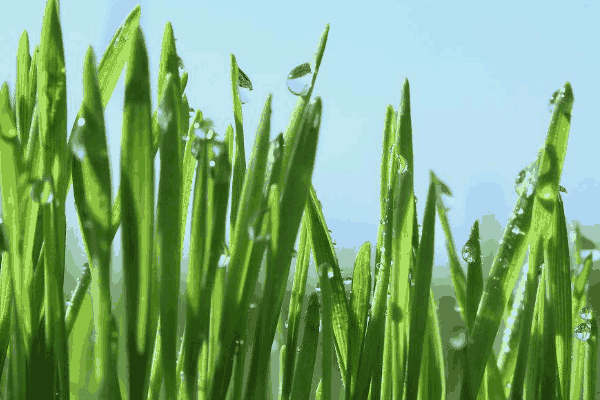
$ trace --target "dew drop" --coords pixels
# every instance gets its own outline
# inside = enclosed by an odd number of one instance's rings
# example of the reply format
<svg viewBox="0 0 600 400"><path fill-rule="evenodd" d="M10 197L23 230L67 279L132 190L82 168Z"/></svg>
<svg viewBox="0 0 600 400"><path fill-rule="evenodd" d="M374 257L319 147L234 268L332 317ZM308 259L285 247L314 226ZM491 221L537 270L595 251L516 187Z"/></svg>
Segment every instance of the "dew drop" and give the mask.
<svg viewBox="0 0 600 400"><path fill-rule="evenodd" d="M218 264L218 268L225 268L229 264L229 260L227 256L223 254L220 257Z"/></svg>
<svg viewBox="0 0 600 400"><path fill-rule="evenodd" d="M162 103L158 110L157 115L157 121L162 134L163 133L168 129L168 125L169 125L172 119L172 114L166 111L165 107ZM188 139L183 139L188 141L189 137L188 135Z"/></svg>
<svg viewBox="0 0 600 400"><path fill-rule="evenodd" d="M512 230L513 233L517 235L521 235L525 233L523 232L516 226L514 226ZM522 210L521 211L522 213Z"/></svg>
<svg viewBox="0 0 600 400"><path fill-rule="evenodd" d="M450 344L454 349L459 350L463 348L465 346L466 342L466 335L464 331L464 328L461 328L459 333L454 336L450 339Z"/></svg>
<svg viewBox="0 0 600 400"><path fill-rule="evenodd" d="M575 337L581 341L587 341L589 338L591 334L591 330L592 326L590 321L587 321L578 325L577 325L574 331L575 335Z"/></svg>
<svg viewBox="0 0 600 400"><path fill-rule="evenodd" d="M300 96L306 96L310 88L311 83L312 79L312 71L310 63L304 63L292 69L288 76L287 81L287 85L290 92L295 95Z"/></svg>
<svg viewBox="0 0 600 400"><path fill-rule="evenodd" d="M209 161L209 165L210 167L214 167L216 164L214 160L210 160L212 161Z"/></svg>
<svg viewBox="0 0 600 400"><path fill-rule="evenodd" d="M592 319L593 311L591 307L589 306L585 306L580 310L579 315L580 317L585 320L588 321Z"/></svg>
<svg viewBox="0 0 600 400"><path fill-rule="evenodd" d="M317 288L315 288L316 293L317 292L321 292L321 290L318 286Z"/></svg>
<svg viewBox="0 0 600 400"><path fill-rule="evenodd" d="M240 96L240 100L243 105L248 102L250 98L249 93L253 89L252 84L250 80L246 74L238 67L238 91Z"/></svg>
<svg viewBox="0 0 600 400"><path fill-rule="evenodd" d="M327 272L329 278L333 278L334 274L333 270L329 269L331 270L328 270L328 274Z"/></svg>
<svg viewBox="0 0 600 400"><path fill-rule="evenodd" d="M41 204L42 205L46 205L50 203L53 198L52 181L52 177L48 177L37 181L32 184L31 195L33 201Z"/></svg>
<svg viewBox="0 0 600 400"><path fill-rule="evenodd" d="M345 284L349 285L352 284L352 279L350 277L346 277L344 281L344 285Z"/></svg>
<svg viewBox="0 0 600 400"><path fill-rule="evenodd" d="M196 137L192 143L191 153L197 160L199 157L199 153L202 139Z"/></svg>
<svg viewBox="0 0 600 400"><path fill-rule="evenodd" d="M469 263L473 263L474 261L473 251L472 247L465 244L462 249L462 257L465 262Z"/></svg>
<svg viewBox="0 0 600 400"><path fill-rule="evenodd" d="M250 303L250 308L253 309L257 307L256 303Z"/></svg>

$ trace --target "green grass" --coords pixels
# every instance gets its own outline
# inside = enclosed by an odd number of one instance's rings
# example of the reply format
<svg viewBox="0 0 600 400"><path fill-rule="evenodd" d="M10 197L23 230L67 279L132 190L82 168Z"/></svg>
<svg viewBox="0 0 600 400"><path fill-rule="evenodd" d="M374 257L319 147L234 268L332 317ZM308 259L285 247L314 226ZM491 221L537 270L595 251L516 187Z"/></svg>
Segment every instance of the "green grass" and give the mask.
<svg viewBox="0 0 600 400"><path fill-rule="evenodd" d="M553 94L554 111L546 140L536 159L520 173L517 183L519 198L504 232L487 280L483 278L478 220L462 252L468 271L464 274L450 231L443 196L452 196L451 189L431 171L421 233L416 212L409 83L404 82L399 110L387 106L381 166L381 222L375 250L375 277L371 276L371 243L365 242L356 256L351 290L348 294L318 196L311 183L324 103L320 97L310 102L330 29L325 29L312 64L303 64L291 70L289 78L312 77L306 88L291 90L299 97L287 129L271 141L272 96L266 99L250 162L246 167L240 87L252 89L251 79L238 68L236 58L230 56L234 122L218 141L211 121L198 110L190 123L186 90L188 74L179 75L180 64L171 23L165 27L158 82L159 105L152 109L147 48L139 24L141 9L136 7L117 31L98 64L91 46L84 60L84 97L67 141L65 60L56 1L48 0L40 44L31 55L26 31L19 42L14 100L5 82L0 92L0 182L3 216L0 226L0 360L4 399L78 398L69 371L84 369L89 343L82 325L91 314L95 333L92 377L76 384L100 399L267 399L278 385L281 400L310 398L312 381L319 382L316 399L332 399L333 363L340 370L344 399L446 399L450 391L432 281L435 222L438 216L444 229L455 297L466 328L466 359L460 391L460 399L593 399L596 393L598 320L586 297L592 258L578 259L582 241L577 227L576 257L583 270L576 274L571 267L560 182L574 98L569 82ZM73 296L65 303L62 293L65 276L65 201L71 182L88 260ZM116 201L111 203L111 184L104 111L126 63L120 186ZM121 327L112 306L110 278L112 241L120 225L122 230L125 313ZM192 214L189 267L185 289L184 334L178 347L179 268L188 211ZM507 321L510 339L499 360L492 348L502 320ZM293 257L297 257L285 336L283 302ZM307 276L311 252L317 267L321 289L307 292ZM530 256L520 304L514 301L513 291L528 252ZM277 333L280 360L279 382L271 380L272 347ZM161 160L158 206L154 211L154 158L159 148ZM252 299L266 251L264 291L258 303ZM303 302L307 302L302 341L298 347ZM126 354L126 371L116 369L119 351ZM321 355L320 377L315 370L317 355ZM300 231L300 245L295 255L294 244ZM256 308L256 324L247 321ZM248 364L245 351L252 347Z"/></svg>

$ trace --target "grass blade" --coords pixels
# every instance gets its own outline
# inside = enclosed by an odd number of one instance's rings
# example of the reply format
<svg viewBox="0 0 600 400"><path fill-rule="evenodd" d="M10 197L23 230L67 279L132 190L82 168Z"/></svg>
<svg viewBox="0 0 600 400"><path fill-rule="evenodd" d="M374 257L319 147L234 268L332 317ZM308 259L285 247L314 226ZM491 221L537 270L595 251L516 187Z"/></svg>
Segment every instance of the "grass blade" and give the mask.
<svg viewBox="0 0 600 400"><path fill-rule="evenodd" d="M430 172L430 184L423 222L422 237L419 246L419 251L415 271L415 281L414 296L411 301L410 325L409 330L410 334L409 341L406 382L406 399L417 399L421 360L422 355L428 315L418 311L429 309L429 293L430 289L433 263L433 252L435 223L436 185L435 176Z"/></svg>
<svg viewBox="0 0 600 400"><path fill-rule="evenodd" d="M102 57L98 67L98 79L100 88L102 95L102 102L104 108L107 104L115 88L125 64L129 59L132 43L139 25L141 14L141 6L137 5L130 13L115 33Z"/></svg>
<svg viewBox="0 0 600 400"><path fill-rule="evenodd" d="M242 112L239 90L239 70L235 56L231 53L231 75L235 132L235 158L233 174L232 191L232 204L230 218L231 232L234 232L242 188L244 183L244 177L246 173L245 155L243 129Z"/></svg>
<svg viewBox="0 0 600 400"><path fill-rule="evenodd" d="M66 222L65 209L69 168L66 129L66 79L63 43L57 3L51 0L47 2L44 18L40 44L40 55L38 71L38 95L40 134L40 148L44 149L42 169L42 175L32 174L35 179L40 179L38 188L44 189L40 197L34 196L40 203L44 218L44 234L45 246L44 257L46 325L45 329L46 349L53 352L54 360L54 373L47 371L46 386L55 385L54 378L58 376L58 386L56 390L62 400L69 396L68 348L67 350L63 293L65 265L64 255ZM27 273L31 276L31 270Z"/></svg>
<svg viewBox="0 0 600 400"><path fill-rule="evenodd" d="M110 290L110 271L111 239L109 235L111 220L111 182L107 142L101 98L98 82L95 57L92 48L89 46L84 65L84 98L80 113L79 127L72 142L72 167L74 195L88 255L88 259L93 260L91 265L93 277L92 297L94 301L94 322L97 335L95 348L96 378L100 386L99 392L101 397L114 397L109 392L112 362L110 343L111 330L110 323L112 304Z"/></svg>
<svg viewBox="0 0 600 400"><path fill-rule="evenodd" d="M322 265L327 263L331 274L333 275L329 281L331 292L332 319L333 338L343 383L347 386L347 377L348 371L347 367L348 349L349 309L344 287L343 280L336 258L334 251L333 244L330 237L321 207L315 191L311 185L310 192L310 198L307 202L306 211L310 219L310 238L316 265ZM324 292L322 296L327 296Z"/></svg>
<svg viewBox="0 0 600 400"><path fill-rule="evenodd" d="M276 245L275 261L273 265L278 265L272 280L266 280L265 293L270 294L263 298L258 318L261 322L256 331L249 382L256 382L257 387L266 382L265 372L268 362L281 307L289 273L293 247L297 236L301 218L304 210L310 187L315 159L322 112L322 100L317 97L309 109L306 123L301 130L297 132L299 138L292 153L292 158L287 170L282 172L286 176L279 201L281 213L286 216L287 224L280 224L280 229L277 233L278 241ZM252 399L253 386L248 386L245 398Z"/></svg>
<svg viewBox="0 0 600 400"><path fill-rule="evenodd" d="M566 149L566 141L568 136L573 98L572 86L567 82L561 92L554 111L545 146L531 167L532 176L523 182L515 211L509 222L505 231L502 244L494 260L489 278L486 284L481 304L473 330L472 348L468 356L474 362L469 365L468 376L463 382L460 399L473 398L479 389L485 368L484 364L488 357L510 294L518 276L518 270L522 264L526 248L523 236L528 235L530 226L532 239L547 231L548 216L543 211L547 205L543 202L545 198L552 199L553 193L558 193L558 183ZM539 177L537 170L540 166L543 168ZM534 202L533 191L537 194ZM550 152L554 148L554 155ZM523 176L527 175L525 170Z"/></svg>
<svg viewBox="0 0 600 400"><path fill-rule="evenodd" d="M547 248L549 252L548 269L549 300L554 322L553 326L554 330L550 335L555 342L556 351L555 356L558 369L557 391L559 398L568 399L570 393L572 342L573 329L572 316L572 301L568 239L563 203L559 193L555 201L554 208L555 218L554 233L549 240Z"/></svg>
<svg viewBox="0 0 600 400"><path fill-rule="evenodd" d="M295 372L294 367L296 359L296 350L300 324L300 315L305 294L310 257L310 241L308 240L309 224L308 215L306 212L303 216L298 254L296 264L296 268L289 309L287 339L285 347L282 366L283 370L282 379L282 400L290 400L293 379Z"/></svg>
<svg viewBox="0 0 600 400"><path fill-rule="evenodd" d="M181 227L182 219L181 207L182 203L182 143L181 134L187 132L182 130L183 119L181 113L181 95L177 53L172 24L167 22L164 31L158 78L158 96L160 103L156 114L159 131L161 165L157 217L157 234L154 245L157 256L161 288L160 306L162 359L166 398L176 398L176 358L179 285L182 245L185 227Z"/></svg>
<svg viewBox="0 0 600 400"><path fill-rule="evenodd" d="M151 99L147 50L141 29L137 28L134 34L126 79L123 124L123 136L121 164L121 208L124 221L122 235L123 240L125 299L126 303L128 370L129 381L128 390L130 399L141 399L145 398L149 353L147 339L150 334L149 317L149 302L151 290L151 272L153 252L154 212L154 168L152 155L151 126Z"/></svg>
<svg viewBox="0 0 600 400"><path fill-rule="evenodd" d="M179 92L176 76L169 73L166 79L163 94L162 110L166 119L164 139L161 149L161 163L158 204L158 233L157 248L160 252L160 279L161 283L160 316L162 326L161 339L165 388L165 392L168 398L176 398L176 351L179 289L182 243L181 222L182 161L180 156L182 147L179 132Z"/></svg>
<svg viewBox="0 0 600 400"><path fill-rule="evenodd" d="M366 331L371 293L371 284L370 261L371 246L369 242L365 242L361 247L358 252L354 266L352 282L352 291L350 295L348 337L348 344L346 394L346 399L351 399L355 391L357 375L364 341L366 337Z"/></svg>
<svg viewBox="0 0 600 400"><path fill-rule="evenodd" d="M31 121L32 108L29 99L29 73L31 66L31 57L29 51L29 41L27 32L25 30L20 38L17 59L17 77L15 99L16 105L15 107L17 128L20 140L23 147L27 145L29 132Z"/></svg>
<svg viewBox="0 0 600 400"><path fill-rule="evenodd" d="M293 387L291 391L291 399L308 400L314 373L314 367L316 359L318 342L320 327L320 308L317 293L313 293L309 296L308 303L308 307L306 312L304 333L301 347L298 353L298 358L294 373ZM285 352L295 352L295 348L291 348Z"/></svg>
<svg viewBox="0 0 600 400"><path fill-rule="evenodd" d="M223 362L227 359L231 360L235 340L239 340L243 334L239 327L240 321L229 316L234 315L241 317L247 312L250 298L255 288L266 242L258 240L257 233L263 225L264 207L265 196L262 190L268 152L271 115L271 95L266 102L256 136L250 167L246 172L241 195L241 205L236 218L236 225L231 235L231 251L230 270L228 274L224 308L228 310L222 316L220 337L221 343L221 348L218 360ZM221 376L225 364L219 364L215 371L221 379L219 385L228 385L229 377ZM225 144L227 148L231 149L232 133L228 128ZM227 389L220 386L211 390L219 390L224 397ZM247 258L248 251L252 252L251 257ZM255 259L260 254L260 261ZM218 396L214 391L211 396ZM250 237L251 230L253 238Z"/></svg>

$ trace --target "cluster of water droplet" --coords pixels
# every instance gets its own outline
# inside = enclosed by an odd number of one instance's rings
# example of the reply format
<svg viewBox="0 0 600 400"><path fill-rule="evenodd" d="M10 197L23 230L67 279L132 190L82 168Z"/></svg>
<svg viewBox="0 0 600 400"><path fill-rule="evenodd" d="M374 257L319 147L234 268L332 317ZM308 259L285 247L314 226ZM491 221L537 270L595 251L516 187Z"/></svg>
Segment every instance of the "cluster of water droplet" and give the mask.
<svg viewBox="0 0 600 400"><path fill-rule="evenodd" d="M590 338L592 329L592 322L595 318L595 312L591 306L584 306L579 313L579 317L584 321L576 326L574 330L575 337L581 341L586 341Z"/></svg>

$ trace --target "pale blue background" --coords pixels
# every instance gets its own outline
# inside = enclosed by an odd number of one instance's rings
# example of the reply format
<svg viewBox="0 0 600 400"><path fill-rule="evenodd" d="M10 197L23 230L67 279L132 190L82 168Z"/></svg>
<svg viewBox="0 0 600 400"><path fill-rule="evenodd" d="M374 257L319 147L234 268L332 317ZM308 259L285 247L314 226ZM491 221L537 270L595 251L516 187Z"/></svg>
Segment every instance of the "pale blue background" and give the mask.
<svg viewBox="0 0 600 400"><path fill-rule="evenodd" d="M221 140L233 117L230 78L230 54L234 53L240 66L253 82L250 102L243 106L246 160L250 157L256 129L268 93L273 93L272 138L285 129L297 99L286 88L286 76L295 65L311 61L327 22L332 25L314 95L322 96L324 107L313 181L338 249L357 248L367 240L375 247L379 219L380 165L386 105L398 108L403 80L410 80L415 176L418 217L421 224L431 169L455 192L449 219L458 252L467 239L474 220L480 218L483 242L488 241L487 254L491 256L517 199L513 182L519 171L533 160L545 139L550 119L548 101L552 93L570 80L575 97L571 130L561 183L570 193L563 196L568 224L579 222L588 237L600 243L600 230L592 228L600 223L598 174L600 65L598 52L600 5L592 0L520 2L429 1L423 2L327 2L310 0L301 2L203 2L170 0L166 1L142 1L141 24L149 50L154 109L157 101L156 81L165 22L172 21L179 51L190 77L186 91L190 105L214 121ZM137 2L127 0L110 2L61 1L61 16L65 46L70 129L82 99L82 68L87 45L92 45L99 61L112 36ZM3 19L0 29L0 81L7 80L14 90L16 54L19 38L25 28L29 33L31 50L39 43L45 0L2 2ZM124 80L120 81L106 110L114 199L118 186ZM68 264L80 266L86 261L72 195L68 196L67 213ZM436 229L434 278L449 277L443 230L438 219ZM353 258L347 250L339 254L343 270L349 273ZM113 283L121 280L121 261L113 264ZM120 261L121 236L119 229L112 248ZM72 288L78 275L75 267L65 285ZM189 238L184 249L187 258ZM309 273L315 278L314 266Z"/></svg>

